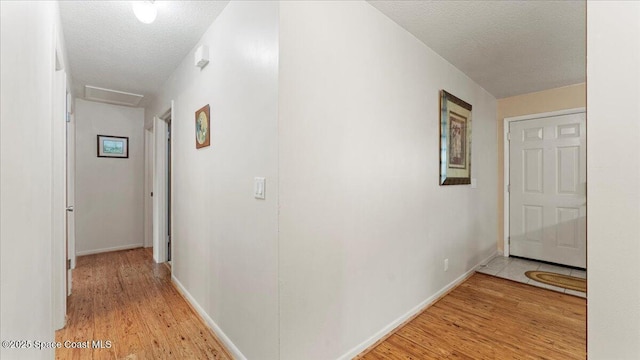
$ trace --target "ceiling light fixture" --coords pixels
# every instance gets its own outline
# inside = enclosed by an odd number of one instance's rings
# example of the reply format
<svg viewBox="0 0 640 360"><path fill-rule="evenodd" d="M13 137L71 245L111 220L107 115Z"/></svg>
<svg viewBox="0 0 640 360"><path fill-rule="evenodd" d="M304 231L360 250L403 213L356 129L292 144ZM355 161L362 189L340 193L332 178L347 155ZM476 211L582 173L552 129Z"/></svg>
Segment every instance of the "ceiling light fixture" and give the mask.
<svg viewBox="0 0 640 360"><path fill-rule="evenodd" d="M157 15L157 10L153 0L149 0L145 1L133 1L132 4L133 11L139 21L143 23L148 24L152 23L155 19Z"/></svg>

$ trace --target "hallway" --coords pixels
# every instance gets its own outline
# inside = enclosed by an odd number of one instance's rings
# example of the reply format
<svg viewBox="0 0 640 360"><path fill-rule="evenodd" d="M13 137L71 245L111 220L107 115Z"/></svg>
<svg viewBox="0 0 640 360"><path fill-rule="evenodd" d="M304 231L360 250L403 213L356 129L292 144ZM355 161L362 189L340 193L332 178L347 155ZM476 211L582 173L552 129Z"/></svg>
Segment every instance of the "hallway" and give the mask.
<svg viewBox="0 0 640 360"><path fill-rule="evenodd" d="M56 349L56 359L231 359L229 355L207 327L198 317L171 283L171 273L165 265L153 263L149 249L138 249L79 257L73 275L73 293L69 298L67 326L56 332L56 341L88 342L88 349ZM102 340L102 348L92 349L92 341Z"/></svg>

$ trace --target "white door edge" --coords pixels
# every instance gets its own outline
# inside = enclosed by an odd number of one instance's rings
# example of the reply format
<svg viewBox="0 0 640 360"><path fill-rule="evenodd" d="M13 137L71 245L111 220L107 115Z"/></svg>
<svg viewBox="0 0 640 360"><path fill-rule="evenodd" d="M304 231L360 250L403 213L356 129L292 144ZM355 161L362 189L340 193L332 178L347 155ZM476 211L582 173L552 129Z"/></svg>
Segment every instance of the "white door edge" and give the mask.
<svg viewBox="0 0 640 360"><path fill-rule="evenodd" d="M52 211L52 232L51 236L52 246L51 250L52 258L52 299L53 321L54 331L63 328L66 323L67 293L67 235L66 231L67 225L67 215L66 206L67 200L66 177L66 118L65 114L66 104L66 74L64 69L54 71L52 95L52 193L51 201Z"/></svg>
<svg viewBox="0 0 640 360"><path fill-rule="evenodd" d="M175 134L173 129L175 116L175 107L174 100L171 100L170 117L171 120L169 124L171 136L172 137L171 142L170 155L171 160L170 187L171 185L170 194L171 198L169 199L171 208L170 211L170 217L169 221L171 225L169 234L170 240L170 249L172 268L175 264L174 259L174 245L175 241L174 232L174 208L174 193L173 188L175 183L174 181L175 173L174 169L175 153L175 148L173 140Z"/></svg>
<svg viewBox="0 0 640 360"><path fill-rule="evenodd" d="M153 197L152 201L153 207L153 213L152 217L153 225L153 258L156 263L162 263L166 261L166 248L162 245L165 241L166 206L165 201L166 185L164 181L166 177L164 173L165 169L164 153L166 145L164 139L166 127L165 122L156 115L154 118L154 127L153 131L154 135L153 168Z"/></svg>
<svg viewBox="0 0 640 360"><path fill-rule="evenodd" d="M152 203L153 213L152 217L153 225L153 258L156 263L162 263L167 261L168 254L167 249L167 200L166 196L167 192L167 165L166 136L167 124L166 119L169 114L174 120L174 101L172 100L170 109L161 116L154 116L153 127L154 138L153 163L153 198ZM172 146L172 157L174 150ZM172 183L173 181L173 172L172 174Z"/></svg>
<svg viewBox="0 0 640 360"><path fill-rule="evenodd" d="M503 257L509 257L510 253L509 241L510 231L509 225L510 219L510 199L509 188L510 180L509 176L510 170L510 152L509 131L511 122L545 118L566 115L581 113L586 113L586 107L579 107L581 108L576 108L540 113L504 118L503 123L503 168L504 184L503 188L504 200L503 208L504 224L503 249Z"/></svg>

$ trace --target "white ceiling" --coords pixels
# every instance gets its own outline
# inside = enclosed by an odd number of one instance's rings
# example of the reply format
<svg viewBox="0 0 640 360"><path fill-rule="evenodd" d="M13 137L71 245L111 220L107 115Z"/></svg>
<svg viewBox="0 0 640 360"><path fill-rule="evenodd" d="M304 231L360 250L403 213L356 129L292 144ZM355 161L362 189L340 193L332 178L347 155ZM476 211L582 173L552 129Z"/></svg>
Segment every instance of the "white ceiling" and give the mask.
<svg viewBox="0 0 640 360"><path fill-rule="evenodd" d="M496 97L500 98L583 82L586 78L586 1L580 1L386 1L368 0L371 4L419 39Z"/></svg>
<svg viewBox="0 0 640 360"><path fill-rule="evenodd" d="M138 21L133 13L130 1L60 1L61 19L74 86L74 92L77 97L84 97L84 84L143 95L147 98L153 96L197 42L201 36L225 7L229 1L156 1L158 12L156 20L151 24L144 24ZM140 105L144 106L147 102L143 100Z"/></svg>
<svg viewBox="0 0 640 360"><path fill-rule="evenodd" d="M583 1L386 1L368 0L371 4L411 33L498 98L573 84L585 81L586 5ZM157 20L151 24L140 23L133 14L130 1L60 1L62 23L76 96L84 97L84 84L146 96L139 106L145 106L148 98L153 96L228 3L228 1L156 1L158 12Z"/></svg>

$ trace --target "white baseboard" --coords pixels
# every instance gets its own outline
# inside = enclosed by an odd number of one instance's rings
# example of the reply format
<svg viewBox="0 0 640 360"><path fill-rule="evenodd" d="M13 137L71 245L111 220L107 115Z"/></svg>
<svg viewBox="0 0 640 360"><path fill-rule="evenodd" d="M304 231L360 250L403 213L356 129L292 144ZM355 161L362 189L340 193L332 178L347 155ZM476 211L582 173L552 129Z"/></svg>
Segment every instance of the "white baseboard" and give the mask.
<svg viewBox="0 0 640 360"><path fill-rule="evenodd" d="M246 360L246 358L230 339L226 335L222 330L211 318L204 310L184 287L176 277L172 274L171 279L178 290L197 312L201 318L205 320L206 323L231 354L235 360Z"/></svg>
<svg viewBox="0 0 640 360"><path fill-rule="evenodd" d="M497 251L481 261L469 270L425 300L420 303L403 315L393 321L366 340L338 358L338 360L346 360L354 358L361 353L409 319L415 315L421 312L437 300L444 294L462 282L480 267L480 265L484 264L497 255Z"/></svg>
<svg viewBox="0 0 640 360"><path fill-rule="evenodd" d="M82 256L95 254L115 251L126 250L143 247L143 243L138 243L140 244L135 244L119 246L107 248L98 249L83 251L78 251L76 252L76 256Z"/></svg>

